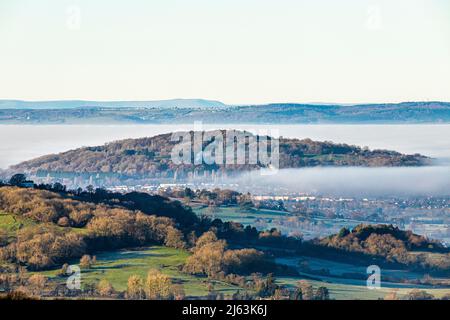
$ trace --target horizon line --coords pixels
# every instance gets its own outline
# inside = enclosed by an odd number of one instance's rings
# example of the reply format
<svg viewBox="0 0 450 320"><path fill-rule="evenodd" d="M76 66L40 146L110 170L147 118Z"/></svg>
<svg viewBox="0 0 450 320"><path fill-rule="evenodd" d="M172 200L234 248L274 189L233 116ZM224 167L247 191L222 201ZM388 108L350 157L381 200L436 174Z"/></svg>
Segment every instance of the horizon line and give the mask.
<svg viewBox="0 0 450 320"><path fill-rule="evenodd" d="M118 102L129 103L161 102L178 101L176 100L185 101L194 100L214 102L223 104L226 106L255 106L260 105L283 104L315 105L336 105L345 106L368 105L391 104L416 103L450 103L450 101L433 99L431 100L403 100L379 102L334 102L312 101L307 102L291 101L275 101L248 103L226 103L219 99L197 98L177 98L155 99L90 99L78 98L70 99L72 98L56 99L28 99L6 98L0 98L0 102L12 101L30 103L39 103L74 102L79 102L120 103Z"/></svg>

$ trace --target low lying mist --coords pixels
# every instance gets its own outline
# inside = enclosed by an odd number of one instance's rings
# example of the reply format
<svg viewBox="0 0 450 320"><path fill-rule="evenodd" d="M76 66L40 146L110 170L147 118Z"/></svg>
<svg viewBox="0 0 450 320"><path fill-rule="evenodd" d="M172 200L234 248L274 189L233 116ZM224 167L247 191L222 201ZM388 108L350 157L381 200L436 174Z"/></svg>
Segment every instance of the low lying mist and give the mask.
<svg viewBox="0 0 450 320"><path fill-rule="evenodd" d="M339 167L322 167L298 169L283 169L272 175L263 175L259 172L244 174L238 178L230 179L229 183L235 183L238 190L253 193L270 193L276 191L280 193L302 193L343 197L368 197L391 196L450 196L450 166L434 166L432 167L375 168L349 167L345 168Z"/></svg>

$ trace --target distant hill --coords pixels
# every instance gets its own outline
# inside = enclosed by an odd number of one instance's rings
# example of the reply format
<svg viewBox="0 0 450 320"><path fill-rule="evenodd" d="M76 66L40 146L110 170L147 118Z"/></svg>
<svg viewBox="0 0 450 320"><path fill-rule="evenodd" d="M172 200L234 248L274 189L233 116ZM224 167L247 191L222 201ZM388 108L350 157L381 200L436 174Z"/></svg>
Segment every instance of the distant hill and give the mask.
<svg viewBox="0 0 450 320"><path fill-rule="evenodd" d="M396 104L372 104L350 105L326 104L295 104L291 103L259 105L233 106L228 106L220 102L205 100L181 100L120 102L66 101L34 102L12 101L0 101L0 124L163 124L167 123L190 124L200 120L204 123L219 124L334 124L381 124L388 123L392 124L415 123L450 123L450 102L407 102Z"/></svg>
<svg viewBox="0 0 450 320"><path fill-rule="evenodd" d="M283 123L392 123L397 123L450 122L450 103L446 102L404 102L396 104L371 104L349 105L333 105L327 104L319 105L297 104L276 104L260 105L241 107L236 112L242 118L253 116L256 122L269 122L272 120Z"/></svg>
<svg viewBox="0 0 450 320"><path fill-rule="evenodd" d="M180 178L194 171L202 175L205 171L236 172L258 169L265 166L259 163L255 164L207 164L203 162L199 164L174 164L171 159L171 153L176 142L171 141L171 134L164 134L148 138L130 139L108 143L102 146L81 148L54 155L49 155L21 163L11 168L14 172L38 173L61 172L84 173L111 173L129 176L170 178L176 175ZM280 168L294 168L320 166L367 166L371 167L390 166L421 166L429 163L430 159L420 155L405 155L394 151L374 150L343 144L336 144L329 142L318 142L307 139L302 140L281 138L279 142ZM261 137L246 133L247 135L261 139ZM213 142L204 142L204 148ZM225 145L224 153L227 157ZM191 136L195 133L190 132Z"/></svg>
<svg viewBox="0 0 450 320"><path fill-rule="evenodd" d="M38 101L6 100L0 100L0 109L65 109L88 108L93 108L97 107L101 108L110 107L115 108L119 107L132 108L152 107L165 108L202 108L225 107L226 105L218 101L207 100L203 99L172 99L170 100L140 101L95 101L73 100Z"/></svg>

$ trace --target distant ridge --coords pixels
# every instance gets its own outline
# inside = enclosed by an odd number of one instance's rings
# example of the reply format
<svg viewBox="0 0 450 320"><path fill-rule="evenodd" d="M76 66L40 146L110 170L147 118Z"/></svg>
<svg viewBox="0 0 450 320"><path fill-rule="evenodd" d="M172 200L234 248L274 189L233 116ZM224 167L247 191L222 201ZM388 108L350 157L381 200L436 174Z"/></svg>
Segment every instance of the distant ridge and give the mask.
<svg viewBox="0 0 450 320"><path fill-rule="evenodd" d="M349 105L325 104L276 103L260 105L227 105L218 101L195 99L176 99L172 100L148 101L49 101L36 102L12 100L0 100L0 124L164 124L169 123L190 124L200 120L204 123L215 124L327 124L333 123L342 124L360 124L445 123L450 123L450 103L436 101Z"/></svg>
<svg viewBox="0 0 450 320"><path fill-rule="evenodd" d="M227 107L223 102L203 99L170 99L168 100L131 101L99 101L77 100L63 100L35 101L13 100L0 100L0 109L73 109L87 107L114 107L137 108L148 107L171 108L208 108Z"/></svg>

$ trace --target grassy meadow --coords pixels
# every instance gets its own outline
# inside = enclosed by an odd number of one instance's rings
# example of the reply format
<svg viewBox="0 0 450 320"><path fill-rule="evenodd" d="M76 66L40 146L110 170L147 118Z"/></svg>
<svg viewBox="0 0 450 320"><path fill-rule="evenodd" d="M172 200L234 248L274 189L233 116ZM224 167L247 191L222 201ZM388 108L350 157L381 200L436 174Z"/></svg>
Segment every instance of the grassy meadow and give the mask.
<svg viewBox="0 0 450 320"><path fill-rule="evenodd" d="M337 300L376 300L385 298L389 294L396 292L398 298L400 299L413 290L413 288L394 285L383 286L383 282L380 289L369 289L363 285L359 285L336 283L323 281L307 280L314 287L324 286L328 288L330 292L330 298ZM419 288L419 290L424 290L438 298L450 293L450 289L444 288L445 289L431 288ZM295 286L299 279L290 277L281 277L277 279L277 283L289 287Z"/></svg>
<svg viewBox="0 0 450 320"><path fill-rule="evenodd" d="M133 250L123 250L100 253L96 255L97 261L90 269L82 269L82 284L96 283L103 279L109 281L116 290L122 291L126 290L128 278L132 275L138 275L145 279L149 270L156 269L169 276L174 284L179 284L183 285L187 297L199 297L207 295L209 283L213 283L214 290L225 295L231 295L237 291L239 287L222 282L207 279L186 274L180 271L180 266L183 265L189 253L185 251L161 246L152 246ZM54 270L50 271L45 271L40 273L56 281L65 281L65 278L58 276L59 270ZM75 260L73 264L79 264Z"/></svg>
<svg viewBox="0 0 450 320"><path fill-rule="evenodd" d="M0 229L1 229L7 232L11 235L14 235L16 231L24 227L32 226L36 223L30 220L16 215L7 213L3 211L0 211Z"/></svg>

